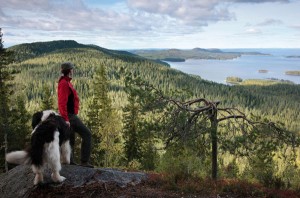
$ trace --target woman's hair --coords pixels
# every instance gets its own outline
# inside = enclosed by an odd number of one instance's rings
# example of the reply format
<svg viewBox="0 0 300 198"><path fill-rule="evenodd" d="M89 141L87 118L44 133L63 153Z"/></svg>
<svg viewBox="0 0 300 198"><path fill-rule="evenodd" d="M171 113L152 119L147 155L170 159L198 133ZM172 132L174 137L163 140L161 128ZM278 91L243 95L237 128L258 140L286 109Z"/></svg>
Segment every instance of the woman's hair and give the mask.
<svg viewBox="0 0 300 198"><path fill-rule="evenodd" d="M61 73L65 76L66 76L70 73L71 69L67 69L65 70L61 70Z"/></svg>

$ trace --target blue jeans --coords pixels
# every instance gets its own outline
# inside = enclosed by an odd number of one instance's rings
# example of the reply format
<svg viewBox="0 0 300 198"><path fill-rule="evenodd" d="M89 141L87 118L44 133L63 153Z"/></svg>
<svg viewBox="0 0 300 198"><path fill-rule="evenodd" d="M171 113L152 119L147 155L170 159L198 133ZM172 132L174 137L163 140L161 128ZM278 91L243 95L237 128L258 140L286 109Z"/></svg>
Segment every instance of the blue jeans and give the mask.
<svg viewBox="0 0 300 198"><path fill-rule="evenodd" d="M81 150L81 161L82 163L89 162L91 153L91 139L92 135L90 130L84 125L77 115L73 114L70 114L68 115L69 119L71 128L70 143L72 150L73 150L75 143L75 132L79 134L82 139ZM71 157L71 161L73 160L73 156L72 155ZM73 151L72 154L73 155Z"/></svg>

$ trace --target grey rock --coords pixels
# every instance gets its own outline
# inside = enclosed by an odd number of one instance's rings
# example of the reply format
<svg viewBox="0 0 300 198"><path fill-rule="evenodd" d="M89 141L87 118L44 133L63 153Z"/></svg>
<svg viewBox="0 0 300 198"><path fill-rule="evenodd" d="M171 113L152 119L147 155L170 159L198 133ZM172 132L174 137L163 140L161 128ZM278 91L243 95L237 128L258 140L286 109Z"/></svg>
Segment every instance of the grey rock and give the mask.
<svg viewBox="0 0 300 198"><path fill-rule="evenodd" d="M60 172L61 175L67 178L64 182L60 184L54 183L51 179L51 173L49 169L44 170L44 183L40 185L50 185L54 187L59 187L63 185L67 185L71 187L80 187L86 185L92 184L96 182L101 183L114 183L123 188L129 185L136 185L143 181L147 179L147 174L139 172L126 172L119 170L115 169L103 168L89 168L80 166L68 165L63 165L62 169ZM21 165L11 169L8 173L0 174L0 198L11 198L26 197L37 187L33 185L34 175L30 166Z"/></svg>

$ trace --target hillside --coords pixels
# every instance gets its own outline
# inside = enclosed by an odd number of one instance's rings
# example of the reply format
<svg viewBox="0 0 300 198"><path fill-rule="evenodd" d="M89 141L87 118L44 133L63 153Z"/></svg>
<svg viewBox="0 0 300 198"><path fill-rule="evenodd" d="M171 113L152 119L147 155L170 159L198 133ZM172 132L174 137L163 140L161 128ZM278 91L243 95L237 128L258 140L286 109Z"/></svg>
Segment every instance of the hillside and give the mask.
<svg viewBox="0 0 300 198"><path fill-rule="evenodd" d="M84 45L72 40L60 40L58 41L44 42L26 43L18 45L13 46L7 49L14 51L16 55L16 59L17 61L21 61L39 56L54 52L58 50L71 49L77 48L90 49L95 49L108 55L115 56L113 57L121 58L125 56L128 58L133 57L137 59L139 58L139 57L126 51L109 50L109 49L102 48L98 46L92 45Z"/></svg>
<svg viewBox="0 0 300 198"><path fill-rule="evenodd" d="M56 84L55 82L59 75L59 66L62 62L71 61L77 65L75 83L83 101L89 96L89 80L98 66L102 64L107 66L109 77L111 81L111 88L116 108L121 106L125 103L119 99L123 98L122 89L123 85L118 79L120 78L118 72L122 67L129 71L134 73L155 86L165 91L180 90L188 90L193 93L193 97L204 97L210 100L220 100L223 106L233 106L248 110L255 114L264 116L275 121L283 122L290 129L294 131L300 131L299 116L298 112L300 111L298 103L300 96L300 89L298 85L277 85L264 87L256 86L228 86L210 82L194 76L188 75L152 61L127 52L111 50L92 45L86 45L80 44L74 41L52 41L50 42L41 42L14 46L8 49L15 51L18 58L16 64L12 65L15 69L22 72L15 77L21 90L24 90L27 97L29 106L33 107L32 111L37 109L37 105L42 96L43 86L46 84L54 88ZM193 49L194 52L219 53L219 50L213 50ZM165 52L177 54L184 52L179 50L171 50ZM288 118L283 120L281 116Z"/></svg>
<svg viewBox="0 0 300 198"><path fill-rule="evenodd" d="M180 61L184 61L187 59L221 59L219 60L233 59L241 56L242 55L264 55L264 54L257 52L223 52L222 50L218 49L210 49L196 48L192 49L183 50L179 49L166 49L144 50L131 50L130 52L146 58L157 60L156 59L168 61L173 61L175 62Z"/></svg>

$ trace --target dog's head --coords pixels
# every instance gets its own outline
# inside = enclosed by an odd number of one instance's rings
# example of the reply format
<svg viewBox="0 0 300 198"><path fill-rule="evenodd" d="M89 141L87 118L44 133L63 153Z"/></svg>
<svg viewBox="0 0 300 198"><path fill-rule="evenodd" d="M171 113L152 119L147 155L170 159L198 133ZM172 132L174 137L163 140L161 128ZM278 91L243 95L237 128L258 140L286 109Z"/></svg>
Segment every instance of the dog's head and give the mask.
<svg viewBox="0 0 300 198"><path fill-rule="evenodd" d="M44 121L51 117L54 117L58 115L55 111L51 110L46 110L44 111L37 112L33 115L32 120L32 129L34 129L39 123Z"/></svg>
<svg viewBox="0 0 300 198"><path fill-rule="evenodd" d="M36 127L40 124L40 127L53 128L53 130L58 130L60 134L59 143L61 145L63 141L68 140L71 132L69 127L66 123L64 119L58 114L54 111L50 110L46 110L44 111L37 112L33 115L32 120L32 128L34 129L32 133L34 133Z"/></svg>

